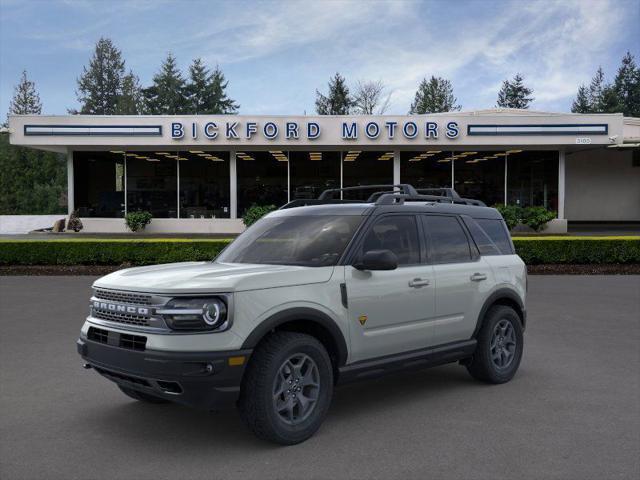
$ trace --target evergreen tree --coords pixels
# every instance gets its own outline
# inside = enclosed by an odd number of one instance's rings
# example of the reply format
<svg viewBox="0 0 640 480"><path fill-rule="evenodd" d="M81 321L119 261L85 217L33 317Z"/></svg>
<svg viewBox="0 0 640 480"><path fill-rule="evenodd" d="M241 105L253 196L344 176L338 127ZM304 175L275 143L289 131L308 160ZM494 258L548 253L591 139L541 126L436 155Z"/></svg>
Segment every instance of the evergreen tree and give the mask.
<svg viewBox="0 0 640 480"><path fill-rule="evenodd" d="M629 116L640 117L640 70L636 65L633 55L629 52L623 57L621 65L618 70L613 86L621 109L625 116Z"/></svg>
<svg viewBox="0 0 640 480"><path fill-rule="evenodd" d="M512 81L506 80L503 82L502 87L498 94L497 106L504 108L527 109L534 98L530 96L533 92L533 90L525 86L523 81L524 79L520 74L516 74Z"/></svg>
<svg viewBox="0 0 640 480"><path fill-rule="evenodd" d="M319 115L346 115L350 113L354 105L354 101L351 97L345 79L337 72L334 77L329 80L329 91L327 97L316 89L316 110Z"/></svg>
<svg viewBox="0 0 640 480"><path fill-rule="evenodd" d="M607 87L603 70L600 65L597 70L589 85L589 100L591 113L600 113L604 112L604 92Z"/></svg>
<svg viewBox="0 0 640 480"><path fill-rule="evenodd" d="M456 111L460 110L461 106L456 104L457 100L453 93L453 88L450 81L440 77L431 76L429 80L425 78L421 81L410 109L409 114L422 114L443 112Z"/></svg>
<svg viewBox="0 0 640 480"><path fill-rule="evenodd" d="M221 71L217 65L208 82L208 89L210 93L208 109L206 113L219 114L236 114L240 106L233 100L227 97L226 90L228 84L222 71Z"/></svg>
<svg viewBox="0 0 640 480"><path fill-rule="evenodd" d="M23 70L19 84L14 88L14 95L10 103L9 109L9 113L18 115L33 114L41 114L42 108L42 104L39 96L37 92L33 81L28 80L26 70Z"/></svg>
<svg viewBox="0 0 640 480"><path fill-rule="evenodd" d="M77 98L81 105L80 113L85 114L110 115L117 113L117 106L122 87L122 82L125 75L125 63L120 52L109 38L100 38L96 45L95 50L88 67L83 67L83 73L77 81L78 85Z"/></svg>
<svg viewBox="0 0 640 480"><path fill-rule="evenodd" d="M591 105L590 101L589 92L585 86L581 85L578 90L576 98L572 103L571 112L574 113L591 113Z"/></svg>
<svg viewBox="0 0 640 480"><path fill-rule="evenodd" d="M146 107L150 114L165 114L170 115L188 113L188 102L186 96L186 84L178 67L175 58L170 52L163 62L159 73L154 76L152 86L142 91L146 100Z"/></svg>
<svg viewBox="0 0 640 480"><path fill-rule="evenodd" d="M121 92L117 100L116 110L117 114L128 115L138 115L144 113L144 100L138 77L130 71L122 80Z"/></svg>
<svg viewBox="0 0 640 480"><path fill-rule="evenodd" d="M185 90L188 102L188 106L190 113L197 114L236 114L239 107L233 100L228 98L225 92L228 84L223 73L217 65L211 74L204 64L201 59L195 59L189 69L190 78Z"/></svg>

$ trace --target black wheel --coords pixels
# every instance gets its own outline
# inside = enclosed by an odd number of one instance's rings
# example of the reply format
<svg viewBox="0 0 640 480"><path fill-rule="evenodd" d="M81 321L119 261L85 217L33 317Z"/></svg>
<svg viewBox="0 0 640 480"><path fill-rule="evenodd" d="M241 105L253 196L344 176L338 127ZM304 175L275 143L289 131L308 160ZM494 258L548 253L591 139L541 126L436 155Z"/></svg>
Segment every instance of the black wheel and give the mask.
<svg viewBox="0 0 640 480"><path fill-rule="evenodd" d="M306 334L290 332L276 332L263 341L256 349L252 356L243 379L239 403L241 415L251 430L260 438L284 445L290 445L302 442L312 436L318 429L327 413L333 393L333 371L331 361L324 346L315 338Z"/></svg>
<svg viewBox="0 0 640 480"><path fill-rule="evenodd" d="M482 326L477 337L477 348L471 360L467 365L467 369L474 378L490 383L498 384L507 382L513 378L519 366L523 351L523 338L521 321L517 313L511 307L499 305L493 307L487 312Z"/></svg>
<svg viewBox="0 0 640 480"><path fill-rule="evenodd" d="M142 392L118 385L119 389L126 395L136 400L148 403L159 404L169 403L168 401L160 397L155 396Z"/></svg>

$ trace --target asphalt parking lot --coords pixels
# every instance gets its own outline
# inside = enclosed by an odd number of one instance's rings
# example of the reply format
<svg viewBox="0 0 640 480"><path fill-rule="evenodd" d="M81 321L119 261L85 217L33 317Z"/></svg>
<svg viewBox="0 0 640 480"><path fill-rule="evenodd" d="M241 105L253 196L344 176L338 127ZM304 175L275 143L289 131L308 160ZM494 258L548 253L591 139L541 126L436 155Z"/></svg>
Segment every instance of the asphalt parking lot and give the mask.
<svg viewBox="0 0 640 480"><path fill-rule="evenodd" d="M531 276L529 292L529 326L525 336L525 352L520 371L511 384L488 386L473 381L462 367L452 365L350 385L338 389L327 420L317 435L302 445L281 448L255 439L244 427L235 411L209 414L171 405L145 405L126 398L116 387L93 372L83 370L74 343L87 308L92 277L0 277L0 477L4 479L177 479L190 478L371 479L450 478L499 479L503 478L614 479L640 478L640 276Z"/></svg>

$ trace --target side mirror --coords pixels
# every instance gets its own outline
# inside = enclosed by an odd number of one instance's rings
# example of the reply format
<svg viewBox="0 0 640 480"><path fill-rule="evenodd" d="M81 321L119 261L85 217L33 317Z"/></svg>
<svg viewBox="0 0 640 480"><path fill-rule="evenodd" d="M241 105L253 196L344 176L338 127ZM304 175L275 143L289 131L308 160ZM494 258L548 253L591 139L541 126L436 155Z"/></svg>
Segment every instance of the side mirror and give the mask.
<svg viewBox="0 0 640 480"><path fill-rule="evenodd" d="M361 259L352 266L359 270L395 270L398 266L398 260L396 255L392 251L384 249L379 250L372 250L365 252Z"/></svg>

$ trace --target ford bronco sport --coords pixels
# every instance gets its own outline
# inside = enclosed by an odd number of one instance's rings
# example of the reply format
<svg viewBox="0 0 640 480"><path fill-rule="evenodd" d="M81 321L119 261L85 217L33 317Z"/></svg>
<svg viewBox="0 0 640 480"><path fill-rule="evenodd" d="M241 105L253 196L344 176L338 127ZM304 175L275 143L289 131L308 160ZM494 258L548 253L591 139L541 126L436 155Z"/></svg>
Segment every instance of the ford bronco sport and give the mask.
<svg viewBox="0 0 640 480"><path fill-rule="evenodd" d="M515 251L501 214L477 201L462 199L452 190L422 194L409 184L366 187L377 191L364 201L335 199L362 191L365 187L328 190L315 200L297 200L264 217L233 241L214 261L191 262L123 269L94 282L89 314L76 345L85 365L117 384L125 395L144 402L159 403L170 401L209 410L236 403L249 428L260 437L280 444L294 444L306 440L319 428L330 406L334 385L400 369L460 362L477 380L497 384L511 380L521 361L525 320L526 267Z"/></svg>

